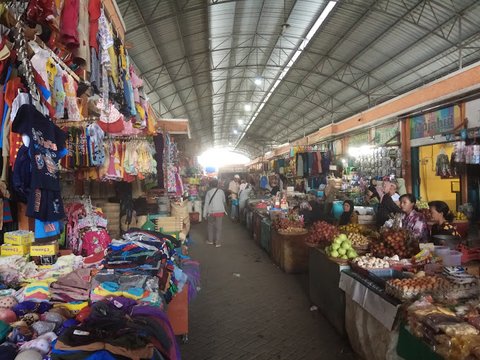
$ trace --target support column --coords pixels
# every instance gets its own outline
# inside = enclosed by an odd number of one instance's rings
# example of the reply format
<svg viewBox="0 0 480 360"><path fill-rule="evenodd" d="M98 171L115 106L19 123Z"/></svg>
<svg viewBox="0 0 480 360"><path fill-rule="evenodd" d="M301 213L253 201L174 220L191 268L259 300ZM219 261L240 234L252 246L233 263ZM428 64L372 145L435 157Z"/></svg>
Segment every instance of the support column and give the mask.
<svg viewBox="0 0 480 360"><path fill-rule="evenodd" d="M405 180L405 184L407 193L412 193L413 189L412 185L413 181L412 176L411 148L410 137L410 124L407 118L406 119L401 120L401 135L400 133L401 141L402 165L402 173Z"/></svg>

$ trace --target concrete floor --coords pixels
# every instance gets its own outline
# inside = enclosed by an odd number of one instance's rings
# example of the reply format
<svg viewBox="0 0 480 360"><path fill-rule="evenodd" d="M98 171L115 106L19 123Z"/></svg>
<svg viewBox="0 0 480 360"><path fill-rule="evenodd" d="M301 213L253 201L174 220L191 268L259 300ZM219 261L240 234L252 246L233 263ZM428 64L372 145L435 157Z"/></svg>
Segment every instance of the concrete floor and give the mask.
<svg viewBox="0 0 480 360"><path fill-rule="evenodd" d="M287 275L272 263L268 255L251 239L244 226L232 223L229 219L224 219L224 239L222 247L218 248L205 244L206 236L206 223L192 225L191 236L194 242L190 248L191 257L201 263L202 286L198 296L190 306L189 333L189 342L181 345L182 359L187 360L288 360L321 360L349 360L358 358L352 353L347 340L340 338L324 317L317 311L311 311L306 282L307 276Z"/></svg>

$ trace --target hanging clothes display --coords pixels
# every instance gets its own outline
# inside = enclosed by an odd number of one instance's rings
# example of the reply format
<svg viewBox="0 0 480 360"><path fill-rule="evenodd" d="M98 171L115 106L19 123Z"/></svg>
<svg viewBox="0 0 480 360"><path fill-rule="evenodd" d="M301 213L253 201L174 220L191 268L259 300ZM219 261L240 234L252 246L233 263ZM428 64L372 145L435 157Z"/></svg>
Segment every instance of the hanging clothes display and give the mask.
<svg viewBox="0 0 480 360"><path fill-rule="evenodd" d="M60 193L60 184L58 170L58 162L66 153L65 145L66 135L59 127L55 125L32 105L26 104L21 106L12 125L12 131L21 134L25 137L23 142L29 147L29 155L31 162L31 186L32 190L29 197L27 215L40 220L47 221L60 220L64 215L63 206Z"/></svg>
<svg viewBox="0 0 480 360"><path fill-rule="evenodd" d="M23 323L0 338L1 356L31 358L96 357L109 358L120 357L177 360L180 356L175 334L165 313L166 305L189 284L188 296L193 297L200 285L198 263L178 259L185 250L180 241L171 236L152 231L129 231L121 235L116 202L98 203L105 211L93 207L89 197L72 195L92 193L98 188L97 196L103 200L121 193L120 187L109 182L139 182L139 195L143 195L149 180L169 175L172 194L184 193L177 144L167 133L158 136L159 142L152 141L157 132L157 117L148 100L143 81L135 72L126 47L114 30L101 0L33 0L28 2L10 2L0 5L2 31L10 26L5 20L15 19L15 25L0 43L0 113L2 117L0 144L4 161L0 181L0 230L32 229L19 231L4 238L28 242L28 246L9 244L2 246L0 260L0 313L8 312ZM91 331L91 342L77 336L81 331ZM21 256L6 256L6 248L21 252ZM5 46L5 41L14 39L15 51ZM120 338L130 345L126 348L116 341ZM103 336L108 329L112 337ZM0 320L1 329L8 325ZM16 219L16 206L21 220ZM11 195L12 203L4 199ZM183 262L188 271L181 270ZM124 304L120 312L117 304Z"/></svg>
<svg viewBox="0 0 480 360"><path fill-rule="evenodd" d="M159 188L164 188L164 184L165 182L163 166L164 162L164 139L163 134L157 134L154 138L155 149L157 154L157 184Z"/></svg>
<svg viewBox="0 0 480 360"><path fill-rule="evenodd" d="M437 157L436 160L436 175L439 176L443 177L447 177L451 176L452 173L450 165L450 161L447 154L446 154L444 149L441 149L441 151Z"/></svg>

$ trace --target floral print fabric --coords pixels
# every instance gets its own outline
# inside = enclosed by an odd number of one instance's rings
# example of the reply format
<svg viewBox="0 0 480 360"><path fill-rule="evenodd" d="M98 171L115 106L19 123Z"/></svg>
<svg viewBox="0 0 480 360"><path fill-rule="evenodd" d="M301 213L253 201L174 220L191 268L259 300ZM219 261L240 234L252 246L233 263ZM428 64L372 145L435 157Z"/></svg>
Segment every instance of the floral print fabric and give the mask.
<svg viewBox="0 0 480 360"><path fill-rule="evenodd" d="M410 231L413 236L421 242L427 242L428 238L428 227L424 215L416 210L412 210L408 215L404 214L402 218L402 227Z"/></svg>

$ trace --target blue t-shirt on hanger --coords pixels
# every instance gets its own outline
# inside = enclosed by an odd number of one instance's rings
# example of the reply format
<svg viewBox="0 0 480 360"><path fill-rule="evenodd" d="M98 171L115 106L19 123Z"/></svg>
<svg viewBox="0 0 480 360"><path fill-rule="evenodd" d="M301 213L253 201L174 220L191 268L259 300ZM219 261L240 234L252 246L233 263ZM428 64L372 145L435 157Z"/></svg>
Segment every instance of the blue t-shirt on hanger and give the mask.
<svg viewBox="0 0 480 360"><path fill-rule="evenodd" d="M30 158L31 174L30 193L27 202L27 215L36 219L44 221L54 221L62 219L65 216L60 191L60 184L58 163L61 158L67 154L67 150L65 146L66 134L48 118L41 113L31 104L25 104L20 107L12 124L12 131L27 137L24 141L28 143L28 154Z"/></svg>

